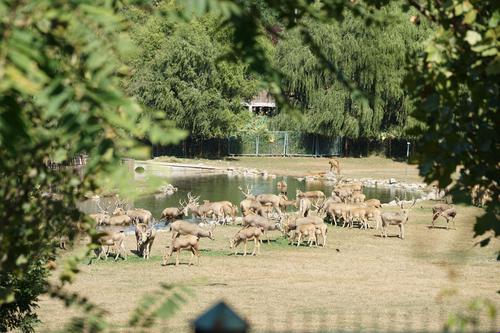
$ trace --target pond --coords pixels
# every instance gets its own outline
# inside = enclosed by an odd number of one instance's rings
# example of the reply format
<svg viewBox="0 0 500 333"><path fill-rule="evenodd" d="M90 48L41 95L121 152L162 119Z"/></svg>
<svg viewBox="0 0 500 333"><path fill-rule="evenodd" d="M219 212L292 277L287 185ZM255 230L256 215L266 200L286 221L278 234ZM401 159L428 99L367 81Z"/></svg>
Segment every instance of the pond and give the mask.
<svg viewBox="0 0 500 333"><path fill-rule="evenodd" d="M177 207L179 204L179 200L186 200L188 192L200 197L200 203L204 200L216 201L225 200L231 201L238 206L244 197L238 187L245 189L247 185L252 186L254 194L267 193L278 193L276 187L276 183L281 180L285 180L288 185L288 195L291 200L295 198L296 188L303 191L320 190L329 196L334 186L333 182L317 181L310 182L300 181L293 177L278 177L274 178L233 176L222 174L203 173L205 174L175 176L171 175L160 177L159 181L164 181L170 183L179 189L177 192L170 196L157 195L153 194L147 195L143 195L134 200L133 206L137 208L143 208L152 212L153 216L158 220L163 209L167 207ZM404 199L419 198L422 193L418 191L412 191L401 189L381 187L364 187L363 191L367 199L372 198L377 198L383 203L387 203L397 197ZM82 210L88 213L95 212L99 209L94 201L90 200L82 204ZM160 176L156 173L155 178Z"/></svg>

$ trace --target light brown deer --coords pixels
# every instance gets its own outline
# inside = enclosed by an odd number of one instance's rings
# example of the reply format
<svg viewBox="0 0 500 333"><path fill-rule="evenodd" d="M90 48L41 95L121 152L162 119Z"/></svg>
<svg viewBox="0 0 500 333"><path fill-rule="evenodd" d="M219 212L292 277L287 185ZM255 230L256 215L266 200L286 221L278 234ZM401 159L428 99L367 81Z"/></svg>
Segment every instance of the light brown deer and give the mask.
<svg viewBox="0 0 500 333"><path fill-rule="evenodd" d="M432 223L432 228L436 227L435 226L435 222L440 216L444 218L447 222L446 229L448 229L450 220L453 222L453 228L455 228L455 224L454 220L457 214L456 208L452 205L447 204L443 203L439 203L435 205L434 205L432 209L433 214Z"/></svg>
<svg viewBox="0 0 500 333"><path fill-rule="evenodd" d="M138 223L135 227L135 233L137 245L137 252L145 259L149 259L150 257L151 250L154 240L156 236L156 230L153 225L147 225L143 223Z"/></svg>
<svg viewBox="0 0 500 333"><path fill-rule="evenodd" d="M337 175L340 175L341 171L340 162L338 159L330 159L328 163L329 163L330 167L330 171L331 173L334 169Z"/></svg>
<svg viewBox="0 0 500 333"><path fill-rule="evenodd" d="M179 266L179 254L181 250L190 250L192 254L191 255L188 265L192 265L192 260L195 256L197 257L198 265L200 265L199 237L191 235L188 235L173 239L168 251L166 253L163 258L163 266L166 266L170 257L172 256L173 252L176 252L176 261L175 266Z"/></svg>
<svg viewBox="0 0 500 333"><path fill-rule="evenodd" d="M287 184L283 179L282 181L278 181L276 186L281 195L282 194L286 196L287 194Z"/></svg>
<svg viewBox="0 0 500 333"><path fill-rule="evenodd" d="M399 228L399 237L404 240L404 225L408 222L409 213L416 202L415 198L412 204L409 208L405 208L403 203L397 199L399 205L402 211L398 212L385 212L381 214L382 226L381 237L387 237L387 226L392 225L397 225Z"/></svg>
<svg viewBox="0 0 500 333"><path fill-rule="evenodd" d="M173 222L169 225L172 232L172 240L182 235L191 235L199 237L205 237L214 240L213 235L213 231L216 225L214 225L208 230L201 227L193 223L190 223L182 220L178 220Z"/></svg>
<svg viewBox="0 0 500 333"><path fill-rule="evenodd" d="M242 221L242 225L245 229L245 227L258 227L262 229L264 235L266 235L268 244L270 242L269 235L268 231L273 231L278 230L283 232L283 227L282 229L281 223L269 221L268 219L258 215L251 214L244 217ZM262 243L262 238L261 241Z"/></svg>
<svg viewBox="0 0 500 333"><path fill-rule="evenodd" d="M125 245L125 235L123 231L112 233L106 233L98 238L97 243L100 244L100 248L97 248L95 251L98 259L100 259L103 253L106 261L109 253L109 248L113 246L113 250L116 255L115 262L121 254L126 261L127 259L127 251Z"/></svg>
<svg viewBox="0 0 500 333"><path fill-rule="evenodd" d="M236 247L242 242L244 243L244 252L243 256L247 256L247 242L254 240L254 249L251 255L256 255L256 249L258 254L260 254L260 239L263 234L263 230L259 227L247 227L249 228L244 228L237 232L234 237L230 241L230 249L235 249L235 255L237 255Z"/></svg>

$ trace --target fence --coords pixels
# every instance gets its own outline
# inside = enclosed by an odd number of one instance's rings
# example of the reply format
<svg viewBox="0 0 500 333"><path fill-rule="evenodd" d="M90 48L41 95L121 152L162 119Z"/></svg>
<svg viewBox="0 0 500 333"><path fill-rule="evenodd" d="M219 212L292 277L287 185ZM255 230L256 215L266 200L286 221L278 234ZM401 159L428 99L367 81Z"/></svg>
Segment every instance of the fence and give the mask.
<svg viewBox="0 0 500 333"><path fill-rule="evenodd" d="M160 146L154 145L152 151L154 157L169 155L179 157L219 157L230 155L275 156L344 156L357 157L375 154L384 155L390 158L402 158L406 156L407 140L390 140L382 141L363 138L353 139L338 137L330 137L294 131L272 131L262 135L243 134L236 137L221 139L195 140L188 138L179 145L171 146Z"/></svg>
<svg viewBox="0 0 500 333"><path fill-rule="evenodd" d="M342 140L340 137L330 138L298 132L288 131L274 131L264 135L244 135L237 137L228 138L228 154L233 155L277 156L337 156L342 154Z"/></svg>

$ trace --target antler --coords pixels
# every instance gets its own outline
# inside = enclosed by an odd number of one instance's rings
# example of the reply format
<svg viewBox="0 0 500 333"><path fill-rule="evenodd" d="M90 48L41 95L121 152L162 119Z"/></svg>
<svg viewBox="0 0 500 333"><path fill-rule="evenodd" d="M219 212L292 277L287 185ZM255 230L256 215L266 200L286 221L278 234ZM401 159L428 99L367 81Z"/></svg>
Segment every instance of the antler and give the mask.
<svg viewBox="0 0 500 333"><path fill-rule="evenodd" d="M249 197L254 195L252 194L253 186L249 186L247 183L246 188L246 192L244 191L243 190L241 186L238 187L238 188L243 194L247 199Z"/></svg>

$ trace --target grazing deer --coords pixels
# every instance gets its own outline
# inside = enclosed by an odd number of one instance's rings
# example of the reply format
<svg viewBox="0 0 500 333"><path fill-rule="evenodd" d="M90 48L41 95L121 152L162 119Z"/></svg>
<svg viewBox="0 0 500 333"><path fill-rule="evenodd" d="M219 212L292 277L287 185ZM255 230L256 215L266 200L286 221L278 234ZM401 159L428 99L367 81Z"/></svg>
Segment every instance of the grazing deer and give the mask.
<svg viewBox="0 0 500 333"><path fill-rule="evenodd" d="M247 256L247 242L253 240L254 242L254 249L251 255L256 255L256 249L259 255L260 253L260 239L263 234L262 228L258 227L247 227L249 228L244 228L237 232L234 237L230 241L230 249L235 249L235 255L237 255L236 247L242 242L244 243L244 252L243 256Z"/></svg>
<svg viewBox="0 0 500 333"><path fill-rule="evenodd" d="M435 226L435 222L440 216L444 218L445 219L447 223L446 227L448 230L449 226L450 219L453 223L453 228L455 228L455 224L454 220L456 216L457 212L454 206L452 205L441 203L437 203L439 204L434 205L432 209L433 214L432 223L432 228L436 227Z"/></svg>
<svg viewBox="0 0 500 333"><path fill-rule="evenodd" d="M179 254L181 250L190 250L192 254L191 255L188 265L192 265L192 260L194 256L197 256L198 265L200 265L199 237L192 235L188 235L173 239L168 252L164 255L163 262L163 266L167 265L169 258L172 256L173 252L176 252L176 262L175 266L179 266Z"/></svg>
<svg viewBox="0 0 500 333"><path fill-rule="evenodd" d="M398 204L402 210L399 212L385 212L381 214L382 226L381 237L387 237L387 225L395 225L399 226L399 237L404 240L404 224L408 222L409 213L416 202L414 198L412 205L408 208L404 209L404 204L397 199Z"/></svg>
<svg viewBox="0 0 500 333"><path fill-rule="evenodd" d="M93 219L96 222L97 226L110 224L109 223L110 217L111 216L105 213L96 213L94 214L89 214L89 217Z"/></svg>
<svg viewBox="0 0 500 333"><path fill-rule="evenodd" d="M114 210L112 215L109 219L109 225L127 225L131 223L132 222L132 218L126 214L126 212L123 208L119 207Z"/></svg>
<svg viewBox="0 0 500 333"><path fill-rule="evenodd" d="M98 238L97 243L100 244L100 248L96 248L95 252L99 260L104 252L105 260L107 260L109 249L109 247L113 247L114 254L116 252L115 262L121 254L126 261L127 259L127 251L125 245L125 235L123 231L112 233L106 233Z"/></svg>
<svg viewBox="0 0 500 333"><path fill-rule="evenodd" d="M156 236L156 230L153 226L149 226L143 223L137 223L135 229L135 233L137 245L137 252L145 259L150 259L151 248L153 244L154 240Z"/></svg>
<svg viewBox="0 0 500 333"><path fill-rule="evenodd" d="M353 193L350 199L351 203L363 203L366 197L364 194L360 193Z"/></svg>
<svg viewBox="0 0 500 333"><path fill-rule="evenodd" d="M182 235L191 235L199 237L199 238L204 237L214 240L213 235L213 231L216 225L214 225L208 230L201 227L195 224L191 223L182 220L178 220L170 223L170 231L172 231L172 240Z"/></svg>
<svg viewBox="0 0 500 333"><path fill-rule="evenodd" d="M330 167L330 171L331 173L334 169L337 175L340 175L341 170L340 165L340 161L337 159L330 159L328 163L329 163Z"/></svg>
<svg viewBox="0 0 500 333"><path fill-rule="evenodd" d="M308 237L308 244L311 248L313 241L317 246L316 229L316 225L312 224L313 223L309 223L307 224L297 225L295 231L295 237L297 237L297 247L299 247L300 246L302 237ZM293 244L293 237L292 239L292 246Z"/></svg>
<svg viewBox="0 0 500 333"><path fill-rule="evenodd" d="M305 217L307 217L311 208L312 203L311 202L308 198L301 198L299 201L299 212L300 216Z"/></svg>
<svg viewBox="0 0 500 333"><path fill-rule="evenodd" d="M242 224L244 228L247 227L258 227L262 229L263 233L263 235L265 234L267 238L267 242L269 243L270 242L269 235L268 231L272 231L277 230L283 232L283 230L280 223L278 222L272 222L265 218L258 215L248 215L243 218Z"/></svg>

